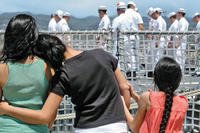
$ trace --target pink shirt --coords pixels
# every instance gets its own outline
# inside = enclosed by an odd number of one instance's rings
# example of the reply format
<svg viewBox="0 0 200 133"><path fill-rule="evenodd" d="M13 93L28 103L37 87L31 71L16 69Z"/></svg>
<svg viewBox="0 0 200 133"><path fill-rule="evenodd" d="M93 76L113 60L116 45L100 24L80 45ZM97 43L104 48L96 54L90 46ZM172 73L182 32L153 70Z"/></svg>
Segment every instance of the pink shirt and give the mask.
<svg viewBox="0 0 200 133"><path fill-rule="evenodd" d="M163 92L156 92L150 91L149 95L150 103L151 104L149 109L146 113L146 115L143 123L140 129L140 133L159 133L160 125L162 118L164 109L165 101L165 93ZM173 99L172 109L170 115L166 129L166 132L164 133L182 133L183 122L188 108L188 100L183 96L174 96Z"/></svg>

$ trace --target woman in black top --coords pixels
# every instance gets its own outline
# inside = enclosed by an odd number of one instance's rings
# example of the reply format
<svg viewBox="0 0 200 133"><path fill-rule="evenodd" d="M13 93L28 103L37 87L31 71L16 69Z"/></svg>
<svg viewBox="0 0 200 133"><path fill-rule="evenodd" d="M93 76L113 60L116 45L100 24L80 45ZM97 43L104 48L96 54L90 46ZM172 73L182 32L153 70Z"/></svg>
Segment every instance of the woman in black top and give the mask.
<svg viewBox="0 0 200 133"><path fill-rule="evenodd" d="M126 104L129 108L130 102L130 94L129 90L131 86L124 77L121 73L120 69L117 67L118 61L110 54L100 49L91 50L82 52L73 50L71 47L67 47L65 54L64 52L65 61L63 67L59 70L58 70L53 78L52 83L51 92L48 97L42 110L36 111L25 109L13 107L5 103L1 103L0 108L0 113L9 115L28 123L35 124L48 124L54 121L56 113L63 96L68 95L72 97L72 101L75 105L76 114L75 123L76 132L82 132L86 131L91 132L112 132L119 133L127 131L126 127L125 118L123 107L120 94L124 96ZM52 39L50 35L44 35L40 37L38 42L41 47L44 46L49 48L45 51L41 48L41 57L48 63L49 63L52 67L53 63L51 59L61 55L58 55L58 51L54 52L54 49L58 49L59 45L47 42L50 39ZM44 51L46 55L43 55ZM114 129L110 128L114 126ZM51 48L49 49L50 44Z"/></svg>

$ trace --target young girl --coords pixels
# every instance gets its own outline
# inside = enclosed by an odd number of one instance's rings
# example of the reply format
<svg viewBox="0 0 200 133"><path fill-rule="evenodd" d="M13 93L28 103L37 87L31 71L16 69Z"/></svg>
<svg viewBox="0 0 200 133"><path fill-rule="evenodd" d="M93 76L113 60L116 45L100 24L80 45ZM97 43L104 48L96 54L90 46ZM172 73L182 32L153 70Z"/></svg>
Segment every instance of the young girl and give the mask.
<svg viewBox="0 0 200 133"><path fill-rule="evenodd" d="M139 133L137 132L144 133L182 133L182 124L184 120L184 117L188 108L188 102L186 98L187 97L177 95L174 93L175 91L179 86L182 76L181 69L177 62L170 58L167 57L163 57L157 64L154 71L154 78L155 86L157 87L158 91L151 91L151 90L142 94L139 101L138 102L138 109L135 116L134 117L130 114L128 109L124 105L125 109L125 112L128 124L130 128L134 133ZM131 92L132 97L135 97L136 94L132 89Z"/></svg>

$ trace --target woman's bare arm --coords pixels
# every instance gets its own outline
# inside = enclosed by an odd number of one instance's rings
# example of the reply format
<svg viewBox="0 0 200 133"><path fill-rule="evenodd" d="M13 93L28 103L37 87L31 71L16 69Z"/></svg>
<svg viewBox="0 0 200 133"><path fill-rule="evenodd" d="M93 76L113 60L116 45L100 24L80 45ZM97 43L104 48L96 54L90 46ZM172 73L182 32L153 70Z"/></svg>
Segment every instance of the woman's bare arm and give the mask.
<svg viewBox="0 0 200 133"><path fill-rule="evenodd" d="M5 114L16 118L27 123L32 124L48 124L52 122L55 118L55 115L59 106L61 101L62 101L62 97L53 93L50 93L42 109L43 110L33 110L22 108L12 106L7 104L8 103L2 102L0 104L0 114Z"/></svg>
<svg viewBox="0 0 200 133"><path fill-rule="evenodd" d="M124 105L124 109L128 125L131 130L135 133L139 133L139 130L144 120L146 113L148 105L148 101L147 100L148 95L149 94L146 93L142 94L138 103L139 104L138 107L137 111L135 115L136 116L132 116L129 111L129 110L126 106L124 101L123 100Z"/></svg>
<svg viewBox="0 0 200 133"><path fill-rule="evenodd" d="M115 76L117 80L120 90L121 95L123 96L127 107L129 108L130 106L130 97L131 99L130 93L130 89L131 85L129 83L125 78L121 72L121 71L118 67L115 71Z"/></svg>

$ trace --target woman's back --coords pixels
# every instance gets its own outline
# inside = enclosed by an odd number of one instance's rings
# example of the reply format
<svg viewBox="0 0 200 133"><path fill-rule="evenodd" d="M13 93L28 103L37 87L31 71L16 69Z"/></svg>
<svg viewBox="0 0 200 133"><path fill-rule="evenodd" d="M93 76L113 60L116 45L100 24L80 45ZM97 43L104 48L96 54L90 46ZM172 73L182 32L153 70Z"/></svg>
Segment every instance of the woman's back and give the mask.
<svg viewBox="0 0 200 133"><path fill-rule="evenodd" d="M147 111L146 114L144 121L140 129L140 132L143 133L159 133L160 125L162 120L164 108L165 106L165 99L166 97L164 92L156 92L150 91L149 94L150 106ZM173 99L172 109L171 110L170 115L166 129L166 133L182 133L182 124L184 120L185 115L188 108L188 103L187 99L183 96L174 96Z"/></svg>
<svg viewBox="0 0 200 133"><path fill-rule="evenodd" d="M9 62L7 63L8 69L8 76L7 81L4 86L3 89L3 95L6 101L10 104L14 106L32 109L37 110L41 109L44 103L48 93L47 94L48 88L48 81L45 74L44 67L45 63L41 60L39 59L32 62L34 63L28 64L13 63ZM48 129L46 125L30 125L23 123L23 122L11 117L7 116L0 116L0 132L12 133L15 132L24 132L28 133L41 132L47 132Z"/></svg>

